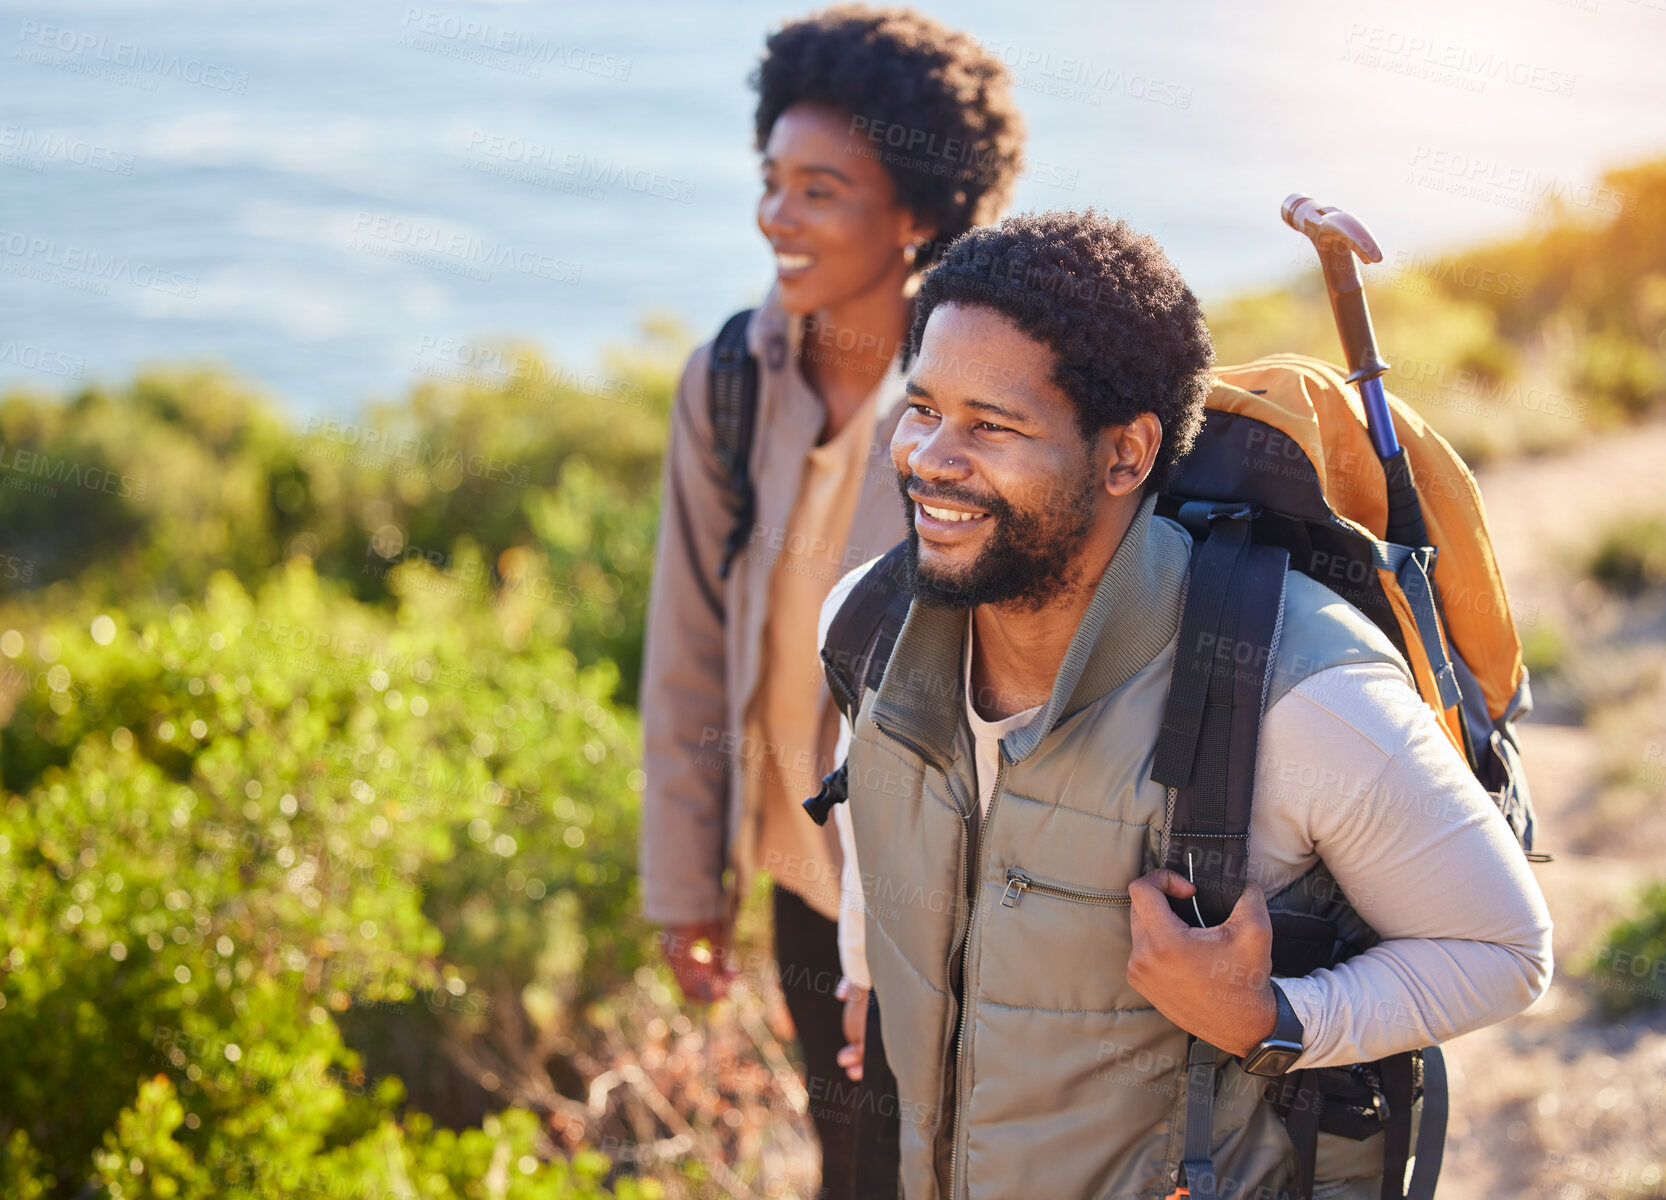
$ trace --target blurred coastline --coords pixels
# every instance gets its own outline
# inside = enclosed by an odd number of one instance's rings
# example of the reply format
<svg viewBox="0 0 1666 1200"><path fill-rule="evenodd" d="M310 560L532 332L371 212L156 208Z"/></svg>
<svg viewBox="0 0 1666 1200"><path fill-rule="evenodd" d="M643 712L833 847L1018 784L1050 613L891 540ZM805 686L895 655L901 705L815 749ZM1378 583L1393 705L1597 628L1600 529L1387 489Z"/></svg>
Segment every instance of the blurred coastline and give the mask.
<svg viewBox="0 0 1666 1200"><path fill-rule="evenodd" d="M504 336L536 345L547 359L588 371L649 312L674 316L701 338L767 288L773 266L753 221L757 174L747 80L768 29L807 7L784 0L738 0L717 11L667 0L639 0L627 22L606 5L563 5L559 17L519 3L262 0L227 10L200 0L165 7L71 0L0 7L0 328L15 350L0 356L0 384L58 385L53 372L110 385L154 364L214 364L241 375L299 420L401 395L430 365L437 342L470 348ZM1362 0L1316 8L1291 0L1245 8L1220 0L1184 7L1057 3L1045 23L993 0L969 0L938 11L1007 62L1031 135L1015 208L1100 206L1156 235L1206 302L1280 286L1310 270L1306 247L1275 218L1282 197L1298 189L1362 215L1391 255L1439 256L1550 214L1557 199L1601 215L1600 173L1662 149L1647 115L1666 111L1666 75L1657 69L1662 13L1636 0L1604 0L1599 10L1537 2L1530 22L1510 0L1478 0L1459 13L1435 0L1409 0L1385 12Z"/></svg>

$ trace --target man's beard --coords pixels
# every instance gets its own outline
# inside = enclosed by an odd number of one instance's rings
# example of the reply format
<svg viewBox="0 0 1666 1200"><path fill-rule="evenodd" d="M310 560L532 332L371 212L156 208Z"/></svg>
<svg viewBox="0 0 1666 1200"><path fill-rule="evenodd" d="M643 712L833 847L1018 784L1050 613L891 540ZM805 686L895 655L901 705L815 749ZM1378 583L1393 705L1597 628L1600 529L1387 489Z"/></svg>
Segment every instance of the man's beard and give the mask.
<svg viewBox="0 0 1666 1200"><path fill-rule="evenodd" d="M968 490L941 486L928 488L913 476L898 475L907 526L907 581L912 597L923 604L968 609L988 604L999 604L1035 612L1075 586L1077 572L1070 566L1093 524L1095 474L1091 457L1085 455L1082 467L1066 487L1046 489L1065 505L1053 514L1043 508L1017 509L1001 495L978 495ZM947 570L922 567L915 517L915 502L909 495L910 485L929 502L957 503L988 513L994 528L972 562L961 568Z"/></svg>

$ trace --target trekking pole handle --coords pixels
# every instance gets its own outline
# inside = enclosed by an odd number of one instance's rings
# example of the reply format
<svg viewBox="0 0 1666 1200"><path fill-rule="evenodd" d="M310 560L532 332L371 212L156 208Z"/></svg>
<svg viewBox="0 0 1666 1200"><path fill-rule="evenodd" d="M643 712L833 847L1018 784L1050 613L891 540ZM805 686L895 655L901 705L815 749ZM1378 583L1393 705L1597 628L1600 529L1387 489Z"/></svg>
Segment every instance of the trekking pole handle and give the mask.
<svg viewBox="0 0 1666 1200"><path fill-rule="evenodd" d="M1281 205L1281 215L1285 222L1319 246L1321 241L1339 240L1363 261L1374 264L1381 261L1383 256L1379 245L1364 224L1352 215L1336 207L1322 207L1310 198L1299 194L1290 194Z"/></svg>
<svg viewBox="0 0 1666 1200"><path fill-rule="evenodd" d="M1359 387L1373 444L1380 458L1390 459L1400 448L1380 379L1389 366L1379 353L1364 293L1359 262L1380 263L1383 251L1361 220L1338 208L1322 206L1308 196L1292 193L1281 205L1281 218L1291 227L1308 238L1319 252L1328 295L1349 366L1347 381Z"/></svg>

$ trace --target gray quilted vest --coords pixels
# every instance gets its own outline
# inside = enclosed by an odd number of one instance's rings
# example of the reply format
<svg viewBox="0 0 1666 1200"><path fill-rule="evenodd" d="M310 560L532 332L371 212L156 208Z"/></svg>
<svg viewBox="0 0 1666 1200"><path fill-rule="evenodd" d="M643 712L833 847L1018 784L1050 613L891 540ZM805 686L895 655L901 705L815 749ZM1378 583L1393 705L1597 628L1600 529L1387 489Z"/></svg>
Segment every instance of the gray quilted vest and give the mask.
<svg viewBox="0 0 1666 1200"><path fill-rule="evenodd" d="M899 1087L902 1186L908 1200L1120 1197L1157 1200L1174 1192L1185 1134L1187 1034L1160 1015L1125 980L1130 945L1127 886L1162 861L1168 791L1149 778L1173 663L1192 539L1177 523L1154 516L1150 498L1140 506L1070 643L1049 701L1027 727L1003 739L998 786L981 831L961 673L965 611L913 605L878 689L863 695L849 751L849 797L865 896L867 961L881 1005L885 1047ZM1263 1083L1221 1054L1214 1112L1214 1160L1220 1197L1276 1197L1293 1172L1293 1153L1282 1120L1261 1098ZM1309 675L1346 662L1404 662L1374 624L1328 589L1292 571L1268 705ZM1365 942L1371 937L1319 869L1270 900L1271 906L1339 918ZM1357 1172L1333 1161L1326 1170L1365 1175L1380 1147L1351 1143L1363 1164Z"/></svg>

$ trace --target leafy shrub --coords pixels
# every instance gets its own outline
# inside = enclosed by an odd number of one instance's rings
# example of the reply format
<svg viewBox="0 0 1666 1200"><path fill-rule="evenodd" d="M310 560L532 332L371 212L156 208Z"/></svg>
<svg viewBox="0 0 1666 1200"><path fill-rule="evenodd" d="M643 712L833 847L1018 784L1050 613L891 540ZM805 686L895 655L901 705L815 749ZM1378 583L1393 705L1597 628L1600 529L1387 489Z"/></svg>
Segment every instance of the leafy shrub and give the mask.
<svg viewBox="0 0 1666 1200"><path fill-rule="evenodd" d="M430 568L408 564L392 572L393 610L352 601L297 560L251 593L228 572L214 575L200 604L146 601L109 613L56 587L8 614L0 641L0 947L0 1141L4 1195L74 1195L86 1179L102 1178L111 1196L271 1194L271 1180L322 1177L383 1190L398 1162L420 1196L590 1196L596 1165L543 1164L531 1115L505 1114L498 1135L435 1133L412 1115L396 1124L403 1090L395 1079L370 1080L335 1020L369 1011L410 1028L435 1011L463 1036L510 1016L525 1045L496 1037L504 1100L526 1094L518 1071L545 1071L551 1032L571 1032L581 1006L628 977L644 961L645 937L635 914L635 722L610 704L617 672L607 664L582 669L562 643L566 610L521 599L486 607L449 592ZM479 1191L494 1170L510 1183Z"/></svg>
<svg viewBox="0 0 1666 1200"><path fill-rule="evenodd" d="M111 603L144 593L174 600L199 594L214 571L227 569L252 588L289 558L309 557L320 574L343 582L358 599L391 603L390 567L417 559L457 577L465 554L479 558L468 589L489 604L511 573L568 608L568 643L585 662L616 661L624 699L634 701L662 451L682 337L666 327L651 327L641 345L594 376L564 374L529 350L502 349L498 360L517 363L515 375L421 383L403 400L342 418L314 416L292 429L246 385L212 370L150 371L123 389L90 387L64 400L13 392L0 405L0 596L73 580L79 593ZM552 574L527 580L527 549L544 552Z"/></svg>
<svg viewBox="0 0 1666 1200"><path fill-rule="evenodd" d="M611 1164L600 1154L582 1153L570 1161L540 1162L533 1152L539 1136L538 1122L529 1112L511 1111L487 1119L480 1130L436 1130L423 1114L414 1114L402 1125L386 1119L350 1144L332 1148L306 1165L246 1157L229 1158L208 1169L174 1138L188 1116L170 1079L160 1075L141 1084L135 1104L125 1111L94 1157L111 1200L213 1200L225 1196L408 1198L414 1200L600 1200L611 1195L623 1200L648 1200L661 1194L656 1185L625 1180L611 1193L600 1182Z"/></svg>
<svg viewBox="0 0 1666 1200"><path fill-rule="evenodd" d="M1635 907L1637 915L1615 926L1585 966L1588 980L1595 986L1600 1005L1608 1016L1617 1017L1648 1008L1658 1008L1666 999L1666 883L1658 883L1644 890Z"/></svg>
<svg viewBox="0 0 1666 1200"><path fill-rule="evenodd" d="M282 455L286 434L280 422L246 391L220 376L201 371L143 377L120 395L92 387L63 402L13 393L0 406L0 528L6 529L5 553L28 565L28 572L6 572L0 582L8 592L92 572L114 589L155 585L168 590L200 585L215 566L250 574L277 560L270 547L285 532L265 504L266 478Z"/></svg>
<svg viewBox="0 0 1666 1200"><path fill-rule="evenodd" d="M1520 633L1523 661L1535 684L1562 671L1569 651L1567 635L1559 623L1551 620L1537 622Z"/></svg>
<svg viewBox="0 0 1666 1200"><path fill-rule="evenodd" d="M1654 587L1666 586L1666 521L1650 516L1622 520L1604 532L1587 565L1587 574L1614 592L1634 595Z"/></svg>

